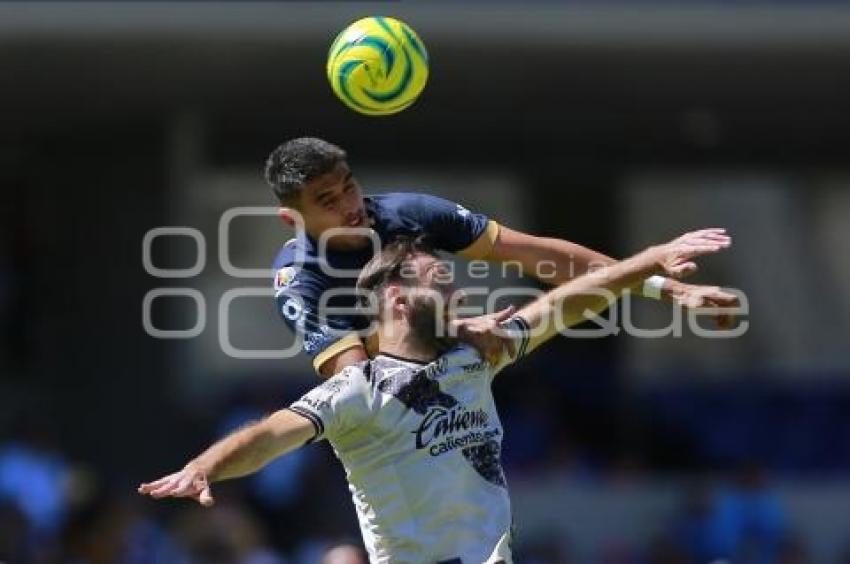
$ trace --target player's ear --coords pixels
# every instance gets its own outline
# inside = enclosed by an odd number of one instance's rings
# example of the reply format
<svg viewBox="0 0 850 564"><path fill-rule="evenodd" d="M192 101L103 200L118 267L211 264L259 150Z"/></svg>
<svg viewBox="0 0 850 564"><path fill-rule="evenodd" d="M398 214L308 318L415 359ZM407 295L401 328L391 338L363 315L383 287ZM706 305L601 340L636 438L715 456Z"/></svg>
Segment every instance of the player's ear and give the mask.
<svg viewBox="0 0 850 564"><path fill-rule="evenodd" d="M293 208L284 206L278 207L278 217L287 225L291 227L295 227L297 219L299 212Z"/></svg>

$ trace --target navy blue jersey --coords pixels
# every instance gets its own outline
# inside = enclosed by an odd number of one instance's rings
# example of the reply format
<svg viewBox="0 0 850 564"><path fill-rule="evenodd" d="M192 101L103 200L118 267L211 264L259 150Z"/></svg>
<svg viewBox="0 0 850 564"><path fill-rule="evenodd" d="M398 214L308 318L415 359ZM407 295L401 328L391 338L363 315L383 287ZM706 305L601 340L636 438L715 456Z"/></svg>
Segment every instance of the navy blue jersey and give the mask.
<svg viewBox="0 0 850 564"><path fill-rule="evenodd" d="M338 251L328 249L323 257L319 257L318 243L306 234L300 234L282 247L273 264L275 299L277 310L289 327L303 338L303 349L312 358L316 371L328 359L349 348L361 345L361 340L354 332L367 327L366 320L355 313L357 299L353 292L359 272L373 256L374 246L369 244L364 250ZM468 258L482 258L490 251L498 230L497 224L481 214L472 212L457 204L435 196L413 193L390 193L364 197L369 222L383 246L399 235L418 236L423 234L436 249L462 254ZM330 272L328 267L348 273ZM346 313L333 313L338 309L345 309Z"/></svg>

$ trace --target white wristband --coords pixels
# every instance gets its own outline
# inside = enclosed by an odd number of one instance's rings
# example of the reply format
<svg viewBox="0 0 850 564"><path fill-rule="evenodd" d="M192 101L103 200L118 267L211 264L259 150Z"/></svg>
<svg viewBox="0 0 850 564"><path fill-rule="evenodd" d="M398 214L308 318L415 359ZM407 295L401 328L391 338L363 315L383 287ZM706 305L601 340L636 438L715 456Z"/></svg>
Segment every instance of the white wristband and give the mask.
<svg viewBox="0 0 850 564"><path fill-rule="evenodd" d="M644 297L656 299L661 299L661 291L666 279L665 277L655 275L646 279L643 284L642 293Z"/></svg>

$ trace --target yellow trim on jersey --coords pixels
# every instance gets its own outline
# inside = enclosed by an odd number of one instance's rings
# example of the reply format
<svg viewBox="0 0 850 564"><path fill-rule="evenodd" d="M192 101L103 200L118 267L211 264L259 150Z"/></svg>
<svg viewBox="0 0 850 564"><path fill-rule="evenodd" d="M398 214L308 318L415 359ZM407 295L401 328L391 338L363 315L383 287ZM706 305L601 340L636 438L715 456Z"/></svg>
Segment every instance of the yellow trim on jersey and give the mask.
<svg viewBox="0 0 850 564"><path fill-rule="evenodd" d="M346 335L339 340L335 342L318 354L313 360L314 369L318 372L323 364L330 359L340 353L356 346L363 346L363 343L357 334L351 333Z"/></svg>
<svg viewBox="0 0 850 564"><path fill-rule="evenodd" d="M492 220L489 220L486 228L479 238L466 248L458 251L458 255L471 260L484 259L489 255L496 241L499 231L499 224Z"/></svg>

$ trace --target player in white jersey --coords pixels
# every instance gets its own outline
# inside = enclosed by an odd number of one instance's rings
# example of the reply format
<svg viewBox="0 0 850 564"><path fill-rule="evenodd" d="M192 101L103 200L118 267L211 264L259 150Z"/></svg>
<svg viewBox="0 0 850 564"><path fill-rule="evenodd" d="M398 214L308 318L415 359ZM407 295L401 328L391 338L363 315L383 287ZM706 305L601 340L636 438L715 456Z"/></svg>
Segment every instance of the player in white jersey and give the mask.
<svg viewBox="0 0 850 564"><path fill-rule="evenodd" d="M375 322L379 346L376 358L348 367L302 397L292 405L221 440L176 473L139 487L139 492L154 497L191 497L205 505L213 504L209 483L253 473L276 457L315 440L328 439L345 468L364 541L372 563L510 563L511 510L500 454L503 431L491 391L492 378L507 364L522 357L564 328L585 320L587 309L599 313L624 291L657 272L675 276L694 268L691 258L727 247L731 241L721 229L694 232L562 285L519 310L503 324L515 352L494 367L483 360L475 349L447 337L441 326L451 326L451 308L444 305L456 302L449 269L440 259L414 241L404 240L389 245L364 268L357 285L376 299Z"/></svg>

